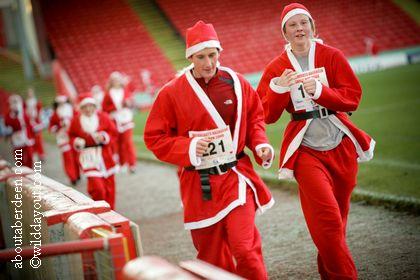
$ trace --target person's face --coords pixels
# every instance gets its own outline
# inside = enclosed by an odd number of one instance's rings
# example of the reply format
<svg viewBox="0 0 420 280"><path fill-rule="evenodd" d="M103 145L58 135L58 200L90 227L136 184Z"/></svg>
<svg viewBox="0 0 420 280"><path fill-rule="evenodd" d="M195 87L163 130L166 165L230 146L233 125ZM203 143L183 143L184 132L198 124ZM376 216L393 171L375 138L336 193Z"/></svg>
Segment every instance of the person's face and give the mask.
<svg viewBox="0 0 420 280"><path fill-rule="evenodd" d="M83 106L80 109L81 113L86 116L88 117L92 116L95 112L96 110L96 106L92 104L87 104Z"/></svg>
<svg viewBox="0 0 420 280"><path fill-rule="evenodd" d="M309 17L303 14L297 14L292 17L286 22L285 27L285 36L288 41L293 45L303 45L309 43L309 41L313 36L313 29Z"/></svg>
<svg viewBox="0 0 420 280"><path fill-rule="evenodd" d="M119 88L123 87L123 85L119 79L112 79L111 82L111 87L114 88Z"/></svg>
<svg viewBox="0 0 420 280"><path fill-rule="evenodd" d="M194 73L197 78L203 78L207 81L211 79L215 75L217 62L219 58L219 52L217 48L205 48L205 49L193 54L189 59L194 65Z"/></svg>
<svg viewBox="0 0 420 280"><path fill-rule="evenodd" d="M29 98L34 98L35 97L34 90L31 88L29 88L27 92L28 99Z"/></svg>

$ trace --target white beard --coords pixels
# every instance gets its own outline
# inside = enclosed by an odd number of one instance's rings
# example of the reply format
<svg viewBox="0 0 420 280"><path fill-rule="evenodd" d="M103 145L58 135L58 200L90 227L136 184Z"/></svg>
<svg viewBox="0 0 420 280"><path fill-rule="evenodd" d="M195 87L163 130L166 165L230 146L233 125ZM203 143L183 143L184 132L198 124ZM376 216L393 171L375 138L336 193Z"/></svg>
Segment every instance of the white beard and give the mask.
<svg viewBox="0 0 420 280"><path fill-rule="evenodd" d="M82 114L80 117L80 120L81 126L83 130L84 131L89 134L92 134L97 131L99 124L99 119L97 114L95 112L92 116L88 117Z"/></svg>
<svg viewBox="0 0 420 280"><path fill-rule="evenodd" d="M35 98L28 98L26 101L26 106L27 110L26 110L28 114L31 118L35 118L37 115L37 109L36 107L37 103L37 99Z"/></svg>
<svg viewBox="0 0 420 280"><path fill-rule="evenodd" d="M57 111L57 113L60 119L65 119L72 118L73 116L73 111L72 107L69 103L65 103L63 104L58 106Z"/></svg>
<svg viewBox="0 0 420 280"><path fill-rule="evenodd" d="M124 96L124 89L122 88L111 88L109 93L114 104L117 109L118 110L122 108L122 103Z"/></svg>

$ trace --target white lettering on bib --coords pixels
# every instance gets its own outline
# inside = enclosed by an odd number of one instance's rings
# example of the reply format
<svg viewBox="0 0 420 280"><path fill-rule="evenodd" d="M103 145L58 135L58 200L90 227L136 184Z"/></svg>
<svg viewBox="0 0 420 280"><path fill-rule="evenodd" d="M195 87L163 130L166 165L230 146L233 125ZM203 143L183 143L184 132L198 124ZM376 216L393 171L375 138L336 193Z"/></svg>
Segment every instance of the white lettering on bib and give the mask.
<svg viewBox="0 0 420 280"><path fill-rule="evenodd" d="M83 170L90 169L100 169L100 167L102 156L102 149L99 145L99 147L91 147L83 149L80 153L79 158L80 163Z"/></svg>
<svg viewBox="0 0 420 280"><path fill-rule="evenodd" d="M324 66L321 68L315 68L317 69L307 71L297 74L295 82L297 82L291 86L291 96L292 102L296 111L303 110L308 111L312 111L317 105L312 99L309 94L305 92L302 82L308 79L313 78L319 81L324 85L328 86L328 82Z"/></svg>
<svg viewBox="0 0 420 280"><path fill-rule="evenodd" d="M205 169L231 162L236 160L236 155L233 148L233 143L229 127L227 126L225 127L211 130L203 131L189 131L189 137L198 137L207 138L211 140L206 151L203 155L201 159L201 164L195 169Z"/></svg>

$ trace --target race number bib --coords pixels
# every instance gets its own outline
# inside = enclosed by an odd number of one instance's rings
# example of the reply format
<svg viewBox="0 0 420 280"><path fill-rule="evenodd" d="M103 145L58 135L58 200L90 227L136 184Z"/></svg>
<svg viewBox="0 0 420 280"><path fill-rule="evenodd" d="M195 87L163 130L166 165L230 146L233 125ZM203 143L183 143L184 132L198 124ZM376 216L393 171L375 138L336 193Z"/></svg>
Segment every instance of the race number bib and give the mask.
<svg viewBox="0 0 420 280"><path fill-rule="evenodd" d="M80 152L79 157L80 164L83 170L90 169L100 169L100 167L102 156L102 151L101 147L90 147L84 149Z"/></svg>
<svg viewBox="0 0 420 280"><path fill-rule="evenodd" d="M118 125L123 125L132 121L133 119L133 114L131 110L127 108L124 108L119 110L115 113L114 117Z"/></svg>
<svg viewBox="0 0 420 280"><path fill-rule="evenodd" d="M203 155L201 159L201 164L195 169L205 169L231 162L236 160L236 155L233 148L233 143L229 127L225 126L227 127L210 130L204 131L189 131L189 137L205 137L211 140L206 151Z"/></svg>
<svg viewBox="0 0 420 280"><path fill-rule="evenodd" d="M312 78L314 78L319 81L324 85L328 86L328 82L324 66L321 68L315 68L317 69L307 71L297 74L296 79L296 83L291 86L291 96L292 102L296 111L303 110L308 111L312 111L317 104L313 101L309 94L306 93L303 86L303 81Z"/></svg>

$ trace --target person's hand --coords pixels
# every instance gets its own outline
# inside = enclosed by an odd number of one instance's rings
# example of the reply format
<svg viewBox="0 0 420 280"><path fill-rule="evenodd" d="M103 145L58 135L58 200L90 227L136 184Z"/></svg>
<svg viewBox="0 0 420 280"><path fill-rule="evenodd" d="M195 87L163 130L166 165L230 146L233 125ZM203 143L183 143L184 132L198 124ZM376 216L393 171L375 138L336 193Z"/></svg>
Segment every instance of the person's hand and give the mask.
<svg viewBox="0 0 420 280"><path fill-rule="evenodd" d="M196 156L201 158L206 151L208 147L208 145L211 141L210 140L206 138L201 138L203 139L198 140L196 147Z"/></svg>
<svg viewBox="0 0 420 280"><path fill-rule="evenodd" d="M286 69L278 79L276 79L274 83L278 86L285 87L289 87L294 84L294 81L296 76L296 72L290 69Z"/></svg>
<svg viewBox="0 0 420 280"><path fill-rule="evenodd" d="M123 107L127 108L131 108L134 107L134 100L130 99L127 99L123 101Z"/></svg>
<svg viewBox="0 0 420 280"><path fill-rule="evenodd" d="M305 92L311 95L312 97L315 93L316 89L316 81L313 77L312 79L308 79L303 81L303 85Z"/></svg>
<svg viewBox="0 0 420 280"><path fill-rule="evenodd" d="M267 161L271 160L272 156L272 152L270 148L266 147L261 147L263 148L258 149L257 154L263 161Z"/></svg>
<svg viewBox="0 0 420 280"><path fill-rule="evenodd" d="M76 139L75 137L74 144L75 148L78 149L83 149L85 146L85 140L82 138L77 137Z"/></svg>
<svg viewBox="0 0 420 280"><path fill-rule="evenodd" d="M93 135L93 137L96 143L103 143L105 142L105 138L103 134L99 133L95 133L97 134Z"/></svg>

